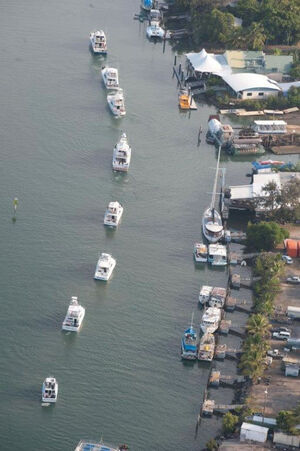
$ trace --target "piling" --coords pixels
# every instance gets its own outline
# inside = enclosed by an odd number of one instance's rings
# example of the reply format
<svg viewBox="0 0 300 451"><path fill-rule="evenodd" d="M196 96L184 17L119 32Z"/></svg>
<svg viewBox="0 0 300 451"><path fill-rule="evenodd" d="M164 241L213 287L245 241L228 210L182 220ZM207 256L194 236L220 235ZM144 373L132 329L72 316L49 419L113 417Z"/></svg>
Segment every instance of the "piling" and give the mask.
<svg viewBox="0 0 300 451"><path fill-rule="evenodd" d="M177 55L175 55L174 58L174 66L176 66L177 62Z"/></svg>

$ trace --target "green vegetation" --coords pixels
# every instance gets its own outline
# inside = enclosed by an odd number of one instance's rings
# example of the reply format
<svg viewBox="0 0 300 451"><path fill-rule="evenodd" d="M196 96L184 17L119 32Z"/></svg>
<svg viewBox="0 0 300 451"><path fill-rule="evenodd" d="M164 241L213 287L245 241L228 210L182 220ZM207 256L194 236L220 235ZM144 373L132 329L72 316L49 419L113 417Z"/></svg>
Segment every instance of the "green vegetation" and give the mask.
<svg viewBox="0 0 300 451"><path fill-rule="evenodd" d="M269 336L270 325L268 320L267 317L262 314L253 314L249 319L246 326L248 333L249 334L255 337L260 337L264 338Z"/></svg>
<svg viewBox="0 0 300 451"><path fill-rule="evenodd" d="M235 431L236 427L239 422L239 418L238 416L231 413L232 412L228 412L224 415L223 419L222 428L224 433L230 435L228 434L232 434Z"/></svg>
<svg viewBox="0 0 300 451"><path fill-rule="evenodd" d="M296 427L300 422L300 406L299 404L296 408L291 411L286 411L284 410L280 411L276 419L278 427L285 432L290 433L296 435L300 435L300 430Z"/></svg>
<svg viewBox="0 0 300 451"><path fill-rule="evenodd" d="M253 224L249 223L247 227L247 246L253 249L260 250L258 251L264 250L269 251L275 247L285 239L289 237L289 232L281 227L275 222L265 222L263 221L257 224ZM270 195L267 199L269 203L273 207L276 200Z"/></svg>
<svg viewBox="0 0 300 451"><path fill-rule="evenodd" d="M268 219L272 219L282 223L289 222L294 222L300 219L300 181L297 177L287 182L280 190L275 182L270 182L262 188L266 194L266 196L260 203L261 207L265 210L265 215Z"/></svg>
<svg viewBox="0 0 300 451"><path fill-rule="evenodd" d="M218 449L218 445L216 441L217 440L211 439L206 443L206 449L209 451L214 451Z"/></svg>
<svg viewBox="0 0 300 451"><path fill-rule="evenodd" d="M240 0L235 8L226 7L226 2L221 0L175 0L174 9L188 11L191 16L191 24L194 43L199 44L205 42L218 45L226 45L227 48L245 48L255 50L262 50L266 43L271 44L285 44L290 45L298 42L300 35L300 5L299 0L251 0ZM243 27L234 27L234 16L241 18L243 21Z"/></svg>

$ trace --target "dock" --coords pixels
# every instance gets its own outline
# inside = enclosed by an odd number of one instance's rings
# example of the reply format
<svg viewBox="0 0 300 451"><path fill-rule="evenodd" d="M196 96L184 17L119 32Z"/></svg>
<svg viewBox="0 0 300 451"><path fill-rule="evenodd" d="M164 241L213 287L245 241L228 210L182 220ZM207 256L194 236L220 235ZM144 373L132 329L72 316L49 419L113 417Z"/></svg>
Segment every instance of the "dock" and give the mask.
<svg viewBox="0 0 300 451"><path fill-rule="evenodd" d="M288 145L286 146L273 146L271 149L274 154L279 155L298 154L300 154L300 146L296 146Z"/></svg>
<svg viewBox="0 0 300 451"><path fill-rule="evenodd" d="M218 331L219 331L220 334L224 335L228 335L229 331L230 330L232 321L231 320L227 320L223 319L224 320L221 320Z"/></svg>
<svg viewBox="0 0 300 451"><path fill-rule="evenodd" d="M219 414L223 415L228 412L240 408L244 407L244 404L216 404L214 400L205 399L203 403L201 411L201 415L203 416L212 417L213 414Z"/></svg>

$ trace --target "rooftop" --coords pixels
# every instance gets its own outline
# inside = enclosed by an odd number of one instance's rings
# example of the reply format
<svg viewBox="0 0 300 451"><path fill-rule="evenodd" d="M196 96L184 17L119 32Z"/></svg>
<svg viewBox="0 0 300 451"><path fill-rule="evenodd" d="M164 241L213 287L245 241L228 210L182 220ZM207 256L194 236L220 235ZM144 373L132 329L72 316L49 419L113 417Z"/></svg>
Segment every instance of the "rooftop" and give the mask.
<svg viewBox="0 0 300 451"><path fill-rule="evenodd" d="M276 82L270 79L265 75L250 73L231 73L227 74L222 74L223 80L236 92L247 90L256 89L264 89L276 91L280 91L281 89Z"/></svg>
<svg viewBox="0 0 300 451"><path fill-rule="evenodd" d="M241 428L241 429L254 431L259 432L261 432L266 433L268 430L268 428L253 424L249 423L243 422Z"/></svg>

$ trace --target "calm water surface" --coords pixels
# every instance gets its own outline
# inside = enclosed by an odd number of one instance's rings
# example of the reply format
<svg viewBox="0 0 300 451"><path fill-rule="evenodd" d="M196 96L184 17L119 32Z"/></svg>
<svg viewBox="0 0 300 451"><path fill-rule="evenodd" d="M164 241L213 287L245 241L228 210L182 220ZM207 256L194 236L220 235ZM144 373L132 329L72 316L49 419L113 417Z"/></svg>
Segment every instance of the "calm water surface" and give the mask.
<svg viewBox="0 0 300 451"><path fill-rule="evenodd" d="M173 53L167 44L165 54L161 44L150 43L145 37L145 25L132 20L139 7L138 0L107 0L84 2L77 0L11 0L0 4L1 107L0 112L1 134L1 219L0 223L1 245L1 415L0 420L1 450L73 450L79 439L89 437L114 443L127 442L135 451L199 450L221 425L218 419L204 420L195 439L195 424L208 374L208 366L184 365L180 359L180 337L194 310L197 323L202 315L197 308L198 289L202 283L225 283L226 272L195 268L192 258L192 244L200 235L201 214L209 201L216 155L213 149L205 144L196 145L199 125L205 130L208 116L215 108L202 105L192 114L180 114L177 107L177 89L171 73ZM119 68L121 84L126 94L127 117L117 122L109 113L99 71L105 60L91 56L88 47L89 31L102 27L107 33L109 46L108 63ZM123 130L127 132L133 151L129 175L114 175L111 169L112 149ZM86 309L84 324L79 336L61 334L61 323L72 295L77 295ZM110 252L118 260L113 279L107 284L93 282L93 272L100 251ZM59 381L59 400L53 408L40 408L41 382L48 375L54 375ZM110 200L119 200L125 207L122 223L117 231L105 230L102 224L105 207ZM231 183L245 183L249 163L225 161ZM16 195L20 200L16 223L12 223L12 200ZM219 390L214 399L231 402L231 390ZM224 367L232 368L232 363L223 363Z"/></svg>

